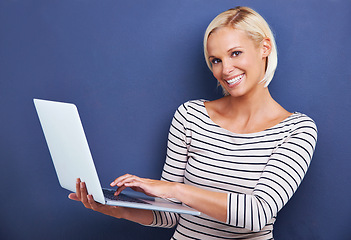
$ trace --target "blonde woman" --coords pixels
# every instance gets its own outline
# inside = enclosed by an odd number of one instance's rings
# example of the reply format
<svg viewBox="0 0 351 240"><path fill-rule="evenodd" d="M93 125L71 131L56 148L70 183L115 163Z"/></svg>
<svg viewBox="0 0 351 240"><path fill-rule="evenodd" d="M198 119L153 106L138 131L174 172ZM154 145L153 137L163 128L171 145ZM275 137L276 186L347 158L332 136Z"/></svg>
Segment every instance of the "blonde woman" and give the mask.
<svg viewBox="0 0 351 240"><path fill-rule="evenodd" d="M177 215L179 214L107 206L96 203L88 193L83 182L77 181L77 192L69 195L71 199L80 201L88 208L119 218L124 218L145 225L161 227L177 227L172 239L273 239L273 227L277 214L293 195L304 177L311 161L317 138L317 129L312 119L301 113L287 111L272 98L269 92L268 85L272 79L277 65L277 53L274 37L266 21L252 9L245 7L238 7L221 13L211 22L206 31L204 39L204 53L208 66L223 89L224 97L214 101L198 100L186 102L177 109L170 127L167 156L161 180L151 180L127 174L115 179L110 185L118 187L116 194L129 187L152 196L164 198L174 198L185 204L202 212L202 216Z"/></svg>

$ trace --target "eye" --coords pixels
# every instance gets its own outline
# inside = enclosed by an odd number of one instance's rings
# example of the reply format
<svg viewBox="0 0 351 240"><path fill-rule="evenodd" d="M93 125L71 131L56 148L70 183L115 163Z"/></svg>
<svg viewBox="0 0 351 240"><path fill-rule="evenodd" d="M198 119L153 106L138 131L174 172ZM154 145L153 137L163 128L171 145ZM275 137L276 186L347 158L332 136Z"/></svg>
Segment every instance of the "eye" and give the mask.
<svg viewBox="0 0 351 240"><path fill-rule="evenodd" d="M238 55L242 54L242 51L233 51L232 54L233 57L240 56Z"/></svg>
<svg viewBox="0 0 351 240"><path fill-rule="evenodd" d="M216 64L221 62L221 60L217 58L213 58L211 61L212 64Z"/></svg>

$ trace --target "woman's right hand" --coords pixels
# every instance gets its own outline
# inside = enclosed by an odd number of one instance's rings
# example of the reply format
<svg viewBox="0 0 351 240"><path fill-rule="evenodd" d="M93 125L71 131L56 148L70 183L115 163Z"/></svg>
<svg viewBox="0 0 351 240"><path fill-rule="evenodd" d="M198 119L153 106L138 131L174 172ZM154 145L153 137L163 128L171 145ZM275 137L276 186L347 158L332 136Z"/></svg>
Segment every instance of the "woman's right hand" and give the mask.
<svg viewBox="0 0 351 240"><path fill-rule="evenodd" d="M99 202L94 201L93 196L88 194L85 182L80 182L82 181L78 178L76 182L76 193L72 193L68 195L69 199L82 202L85 207L92 210L111 216L118 218L123 218L123 216L124 208L122 207L106 205L98 203Z"/></svg>
<svg viewBox="0 0 351 240"><path fill-rule="evenodd" d="M76 193L71 193L68 197L73 200L82 202L85 207L104 214L117 218L122 218L131 221L136 222L140 224L147 225L151 224L153 221L153 215L152 211L148 210L128 208L107 205L101 204L95 201L94 200L92 195L88 195L87 189L85 183L78 178L76 184Z"/></svg>

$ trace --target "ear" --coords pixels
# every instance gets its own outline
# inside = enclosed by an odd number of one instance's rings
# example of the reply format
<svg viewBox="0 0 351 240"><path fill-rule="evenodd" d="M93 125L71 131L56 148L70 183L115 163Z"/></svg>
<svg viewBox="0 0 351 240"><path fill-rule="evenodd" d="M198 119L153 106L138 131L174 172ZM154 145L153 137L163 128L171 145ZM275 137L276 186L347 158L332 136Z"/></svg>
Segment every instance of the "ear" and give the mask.
<svg viewBox="0 0 351 240"><path fill-rule="evenodd" d="M261 50L262 56L263 58L268 57L272 50L272 43L270 39L268 38L264 38L261 43Z"/></svg>

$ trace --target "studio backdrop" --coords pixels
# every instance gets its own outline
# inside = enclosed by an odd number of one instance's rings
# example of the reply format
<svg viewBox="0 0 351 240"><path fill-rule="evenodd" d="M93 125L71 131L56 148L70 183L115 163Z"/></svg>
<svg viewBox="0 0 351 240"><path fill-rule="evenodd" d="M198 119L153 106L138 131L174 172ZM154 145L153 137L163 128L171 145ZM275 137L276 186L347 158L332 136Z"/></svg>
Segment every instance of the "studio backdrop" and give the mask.
<svg viewBox="0 0 351 240"><path fill-rule="evenodd" d="M151 1L133 0L124 1L118 0L26 0L0 0L0 7L0 134L0 181L1 187L0 222L0 239L169 239L175 229L149 228L130 222L109 217L86 209L80 204L67 198L68 192L60 187L55 172L33 103L33 97L75 103L78 107L102 185L106 186L118 176L128 173L159 180L165 158L169 126L174 113L178 106L191 99L203 99L212 100L222 96L215 79L207 68L203 55L202 42L204 32L210 21L221 12L238 5L246 5L256 10L264 16L274 31L278 47L278 67L274 78L269 87L273 97L290 112L298 111L307 114L315 120L319 132L317 146L310 168L298 191L278 215L273 236L278 240L298 239L339 240L350 239L351 207L350 179L351 161L350 135L351 101L351 50L349 42L351 35L351 4L349 0L264 1L220 0L155 0Z"/></svg>

